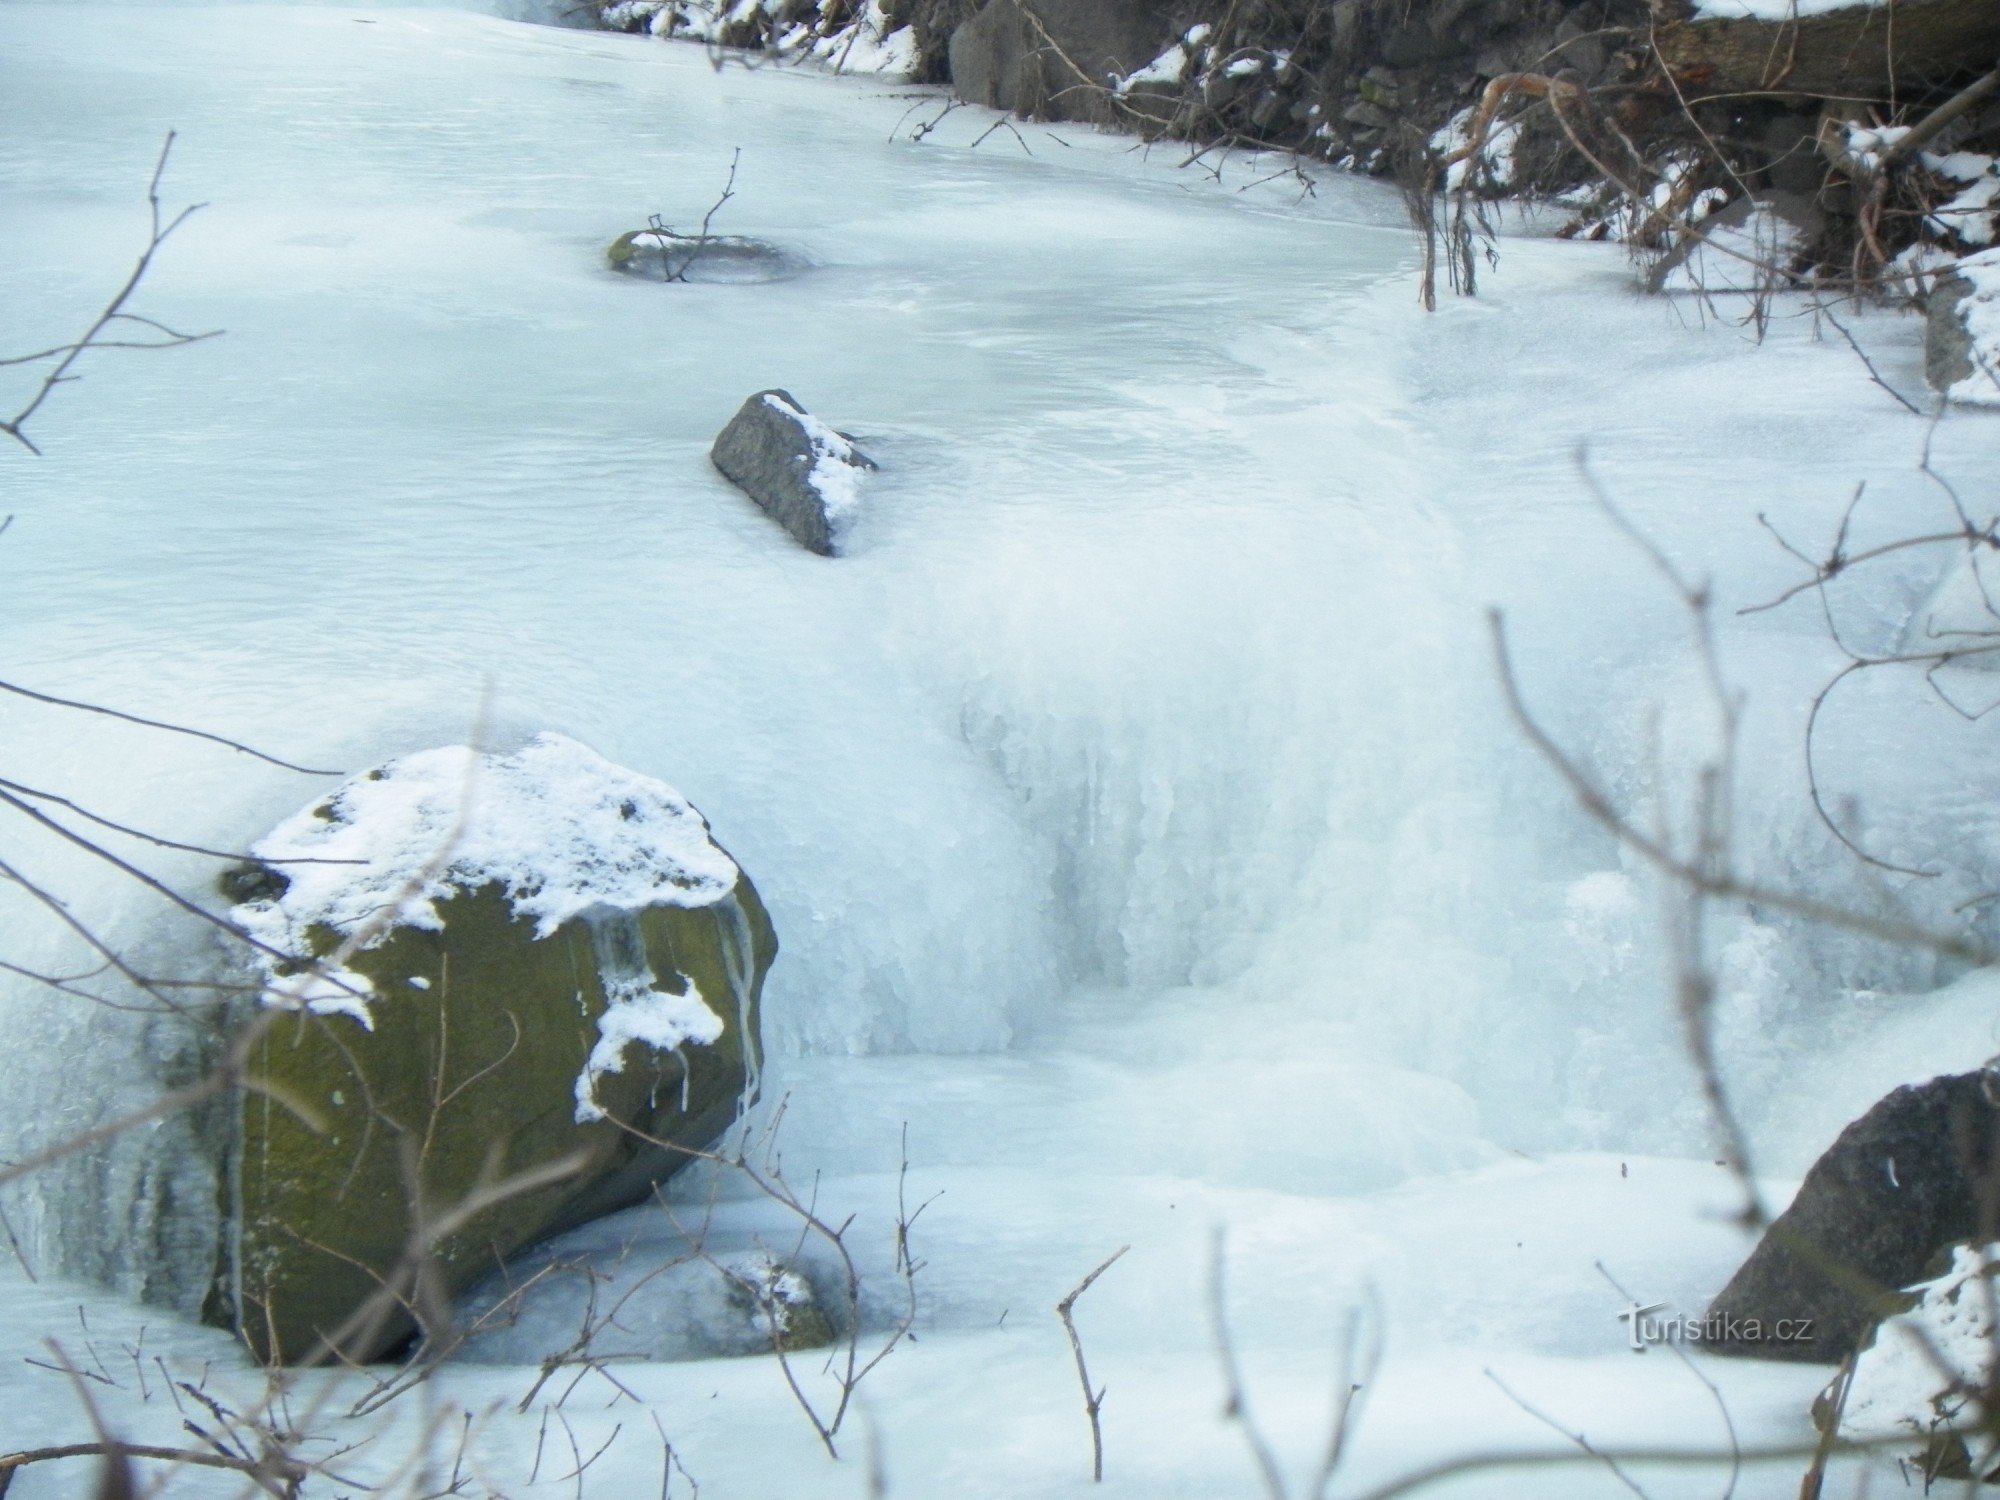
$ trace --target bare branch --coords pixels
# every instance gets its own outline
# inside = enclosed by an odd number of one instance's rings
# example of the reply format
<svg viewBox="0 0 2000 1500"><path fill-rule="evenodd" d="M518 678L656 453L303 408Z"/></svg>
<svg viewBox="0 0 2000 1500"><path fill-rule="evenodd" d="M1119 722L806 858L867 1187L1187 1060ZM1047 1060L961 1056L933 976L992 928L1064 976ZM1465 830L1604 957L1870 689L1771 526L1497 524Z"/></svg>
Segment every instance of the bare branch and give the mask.
<svg viewBox="0 0 2000 1500"><path fill-rule="evenodd" d="M1100 1414L1106 1390L1092 1386L1081 1341L1074 1320L1073 1313L1076 1302L1106 1271L1131 1249L1129 1244L1114 1252L1089 1273L1059 1301L1056 1307L1073 1352L1091 1434L1093 1482L1101 1482L1103 1477L1103 1450Z"/></svg>
<svg viewBox="0 0 2000 1500"><path fill-rule="evenodd" d="M159 188L176 136L170 131L163 142L147 191L151 227L149 240L123 285L101 311L85 333L74 342L28 358L56 360L27 401L12 417L0 421L0 433L10 437L34 454L42 452L26 433L26 426L59 386L79 378L70 372L83 353L95 347L108 347L101 337L106 329L121 320L141 322L163 333L161 343L127 347L173 347L215 337L219 330L193 335L179 334L149 319L142 320L124 312L125 304L138 289L160 248L187 219L205 205L196 204L183 208L170 220L163 222Z"/></svg>
<svg viewBox="0 0 2000 1500"><path fill-rule="evenodd" d="M134 724L211 742L264 761L280 768L311 776L335 776L344 774L340 771L305 767L282 759L221 735L168 722L151 719L96 704L54 696L0 680L0 692L6 692L45 704L87 712Z"/></svg>

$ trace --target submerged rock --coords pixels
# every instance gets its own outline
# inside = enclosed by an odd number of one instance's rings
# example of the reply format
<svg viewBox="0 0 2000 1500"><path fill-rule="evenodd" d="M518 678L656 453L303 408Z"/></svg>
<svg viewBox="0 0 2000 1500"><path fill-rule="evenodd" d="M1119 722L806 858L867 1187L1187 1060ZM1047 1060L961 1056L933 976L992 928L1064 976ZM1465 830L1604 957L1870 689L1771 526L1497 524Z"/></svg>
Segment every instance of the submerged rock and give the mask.
<svg viewBox="0 0 2000 1500"><path fill-rule="evenodd" d="M537 1365L552 1356L665 1361L747 1356L821 1348L834 1342L834 1329L805 1276L760 1249L716 1251L680 1243L625 1245L598 1256L556 1246L520 1259L464 1299L458 1310L459 1358L478 1363Z"/></svg>
<svg viewBox="0 0 2000 1500"><path fill-rule="evenodd" d="M777 246L749 237L730 235L681 235L665 228L625 232L606 249L606 261L612 270L643 279L671 282L761 283L785 279L798 273L803 263Z"/></svg>
<svg viewBox="0 0 2000 1500"><path fill-rule="evenodd" d="M1709 1318L1720 1334L1703 1342L1711 1352L1802 1362L1836 1363L1853 1353L1878 1314L1882 1296L1916 1283L1954 1246L1981 1232L1980 1212L2000 1185L2000 1079L1991 1069L1898 1088L1846 1129L1810 1170L1791 1205L1774 1221L1755 1250L1710 1307Z"/></svg>
<svg viewBox="0 0 2000 1500"><path fill-rule="evenodd" d="M837 555L841 537L859 507L859 479L878 467L846 437L806 412L788 392L773 389L749 397L715 441L710 454L715 467L753 499L809 550L827 556Z"/></svg>
<svg viewBox="0 0 2000 1500"><path fill-rule="evenodd" d="M453 746L406 756L365 772L255 845L262 875L234 877L234 917L262 947L260 1006L287 1010L256 1039L226 1150L230 1231L206 1311L271 1361L378 1358L421 1330L438 1304L520 1247L636 1201L724 1131L757 1088L759 991L777 944L758 895L691 806L664 784L613 765L574 741L547 734L505 757Z"/></svg>

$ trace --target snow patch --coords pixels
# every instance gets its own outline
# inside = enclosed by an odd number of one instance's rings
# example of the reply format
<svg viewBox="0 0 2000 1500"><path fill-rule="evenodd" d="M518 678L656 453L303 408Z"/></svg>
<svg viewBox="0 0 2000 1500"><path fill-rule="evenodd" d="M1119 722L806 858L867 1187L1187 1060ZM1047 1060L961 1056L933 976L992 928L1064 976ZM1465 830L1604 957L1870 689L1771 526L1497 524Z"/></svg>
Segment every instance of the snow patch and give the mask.
<svg viewBox="0 0 2000 1500"><path fill-rule="evenodd" d="M1175 42L1142 68L1113 81L1114 91L1121 96L1129 95L1134 89L1150 85L1178 86L1185 82L1194 58L1188 46L1181 42Z"/></svg>
<svg viewBox="0 0 2000 1500"><path fill-rule="evenodd" d="M2000 1271L2000 1245L1955 1248L1949 1271L1912 1289L1918 1296L1917 1306L1882 1323L1857 1361L1841 1419L1842 1435L1861 1442L1905 1435L1929 1439L1936 1433L1970 1430L1983 1420L1983 1406L1978 1397L1995 1354L1996 1302L1995 1274Z"/></svg>
<svg viewBox="0 0 2000 1500"><path fill-rule="evenodd" d="M253 855L283 871L289 883L280 895L238 905L231 916L268 951L308 959L316 927L373 946L397 926L442 927L436 902L490 883L501 887L516 915L534 920L538 939L594 908L627 913L662 904L702 908L724 900L737 885L738 867L710 838L706 820L675 791L660 781L616 766L575 740L544 733L511 755L486 754L461 745L401 756L354 778L253 845ZM303 976L280 977L271 958L266 1003L349 1015L368 1026L371 985L357 973L316 968Z"/></svg>
<svg viewBox="0 0 2000 1500"><path fill-rule="evenodd" d="M1956 273L1970 283L1973 291L1959 304L1958 313L1970 337L1973 373L1956 383L1947 394L1951 400L1968 404L2000 407L2000 249L1992 249L1965 258L1957 263Z"/></svg>
<svg viewBox="0 0 2000 1500"><path fill-rule="evenodd" d="M1765 22L1779 22L1810 17L1848 9L1881 8L1887 0L1696 0L1693 16L1695 20L1747 19Z"/></svg>
<svg viewBox="0 0 2000 1500"><path fill-rule="evenodd" d="M596 1096L596 1085L604 1075L622 1073L627 1049L636 1042L660 1052L679 1054L685 1044L710 1045L720 1038L725 1027L722 1018L708 1006L693 979L681 974L682 992L676 993L647 986L621 987L621 992L607 994L608 1005L597 1021L599 1037L575 1085L577 1123L586 1123L607 1117Z"/></svg>
<svg viewBox="0 0 2000 1500"><path fill-rule="evenodd" d="M861 474L874 465L843 435L808 412L769 392L762 397L768 407L794 419L804 431L813 449L814 462L806 478L820 498L830 529L837 535L860 506L859 482Z"/></svg>
<svg viewBox="0 0 2000 1500"><path fill-rule="evenodd" d="M1955 239L1966 246L1992 246L1996 237L1996 204L2000 204L2000 172L1993 158L1964 153L1955 153L1936 164L1940 175L1964 185L1957 194L1927 215L1924 226L1938 235Z"/></svg>
<svg viewBox="0 0 2000 1500"><path fill-rule="evenodd" d="M796 50L838 72L907 78L915 73L918 57L914 30L888 16L881 0L871 0L858 19L827 37L810 37L811 28L801 26L787 36L785 50ZM801 31L808 34L795 49L791 39Z"/></svg>
<svg viewBox="0 0 2000 1500"><path fill-rule="evenodd" d="M1522 132L1520 120L1493 123L1488 130L1486 141L1479 151L1452 163L1447 170L1445 185L1447 191L1455 192L1470 186L1486 186L1500 190L1512 185L1517 174L1516 155ZM1442 156L1451 157L1469 145L1476 106L1467 106L1459 111L1430 138L1429 145Z"/></svg>

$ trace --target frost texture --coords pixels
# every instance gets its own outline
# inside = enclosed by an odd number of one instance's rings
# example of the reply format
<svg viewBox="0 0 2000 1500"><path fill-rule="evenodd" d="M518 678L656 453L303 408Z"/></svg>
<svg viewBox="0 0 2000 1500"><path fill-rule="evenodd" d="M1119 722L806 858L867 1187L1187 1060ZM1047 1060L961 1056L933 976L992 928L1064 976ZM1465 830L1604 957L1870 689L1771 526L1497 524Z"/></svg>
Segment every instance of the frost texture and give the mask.
<svg viewBox="0 0 2000 1500"><path fill-rule="evenodd" d="M668 1361L754 1355L770 1351L773 1331L793 1339L819 1319L817 1302L807 1278L761 1249L723 1249L671 1239L633 1240L630 1220L619 1218L588 1227L567 1238L564 1252L534 1251L510 1268L511 1282L500 1278L471 1293L458 1310L459 1327L471 1336L458 1358L471 1363L533 1366L555 1354L590 1359Z"/></svg>
<svg viewBox="0 0 2000 1500"><path fill-rule="evenodd" d="M483 754L463 745L405 755L354 778L253 845L253 855L283 870L290 884L280 896L235 907L234 918L267 948L303 957L311 953L310 931L321 926L344 938L362 934L368 947L397 927L441 928L437 901L489 884L501 886L515 914L533 920L540 939L592 908L628 912L663 904L700 908L726 899L738 880L738 867L709 837L706 821L676 791L661 782L614 765L573 739L544 733L511 755ZM328 971L271 983L266 1002L347 1014L368 1025L369 982L350 971Z"/></svg>

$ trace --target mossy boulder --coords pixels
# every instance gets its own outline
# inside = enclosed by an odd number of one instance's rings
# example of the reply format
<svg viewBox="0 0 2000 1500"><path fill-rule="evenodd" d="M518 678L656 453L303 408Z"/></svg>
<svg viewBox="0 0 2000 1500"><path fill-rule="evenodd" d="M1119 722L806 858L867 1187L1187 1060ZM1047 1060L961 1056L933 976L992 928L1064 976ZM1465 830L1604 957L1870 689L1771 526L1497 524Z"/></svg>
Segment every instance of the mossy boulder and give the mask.
<svg viewBox="0 0 2000 1500"><path fill-rule="evenodd" d="M575 742L544 735L512 757L478 755L461 747L406 757L362 775L259 842L260 865L225 878L249 898L232 911L260 947L261 993L240 1019L254 1031L225 1176L229 1231L206 1310L269 1361L371 1360L444 1327L449 1298L512 1253L550 1234L635 1202L727 1129L757 1088L759 992L777 941L752 884L712 840L701 817L665 785L608 764Z"/></svg>

